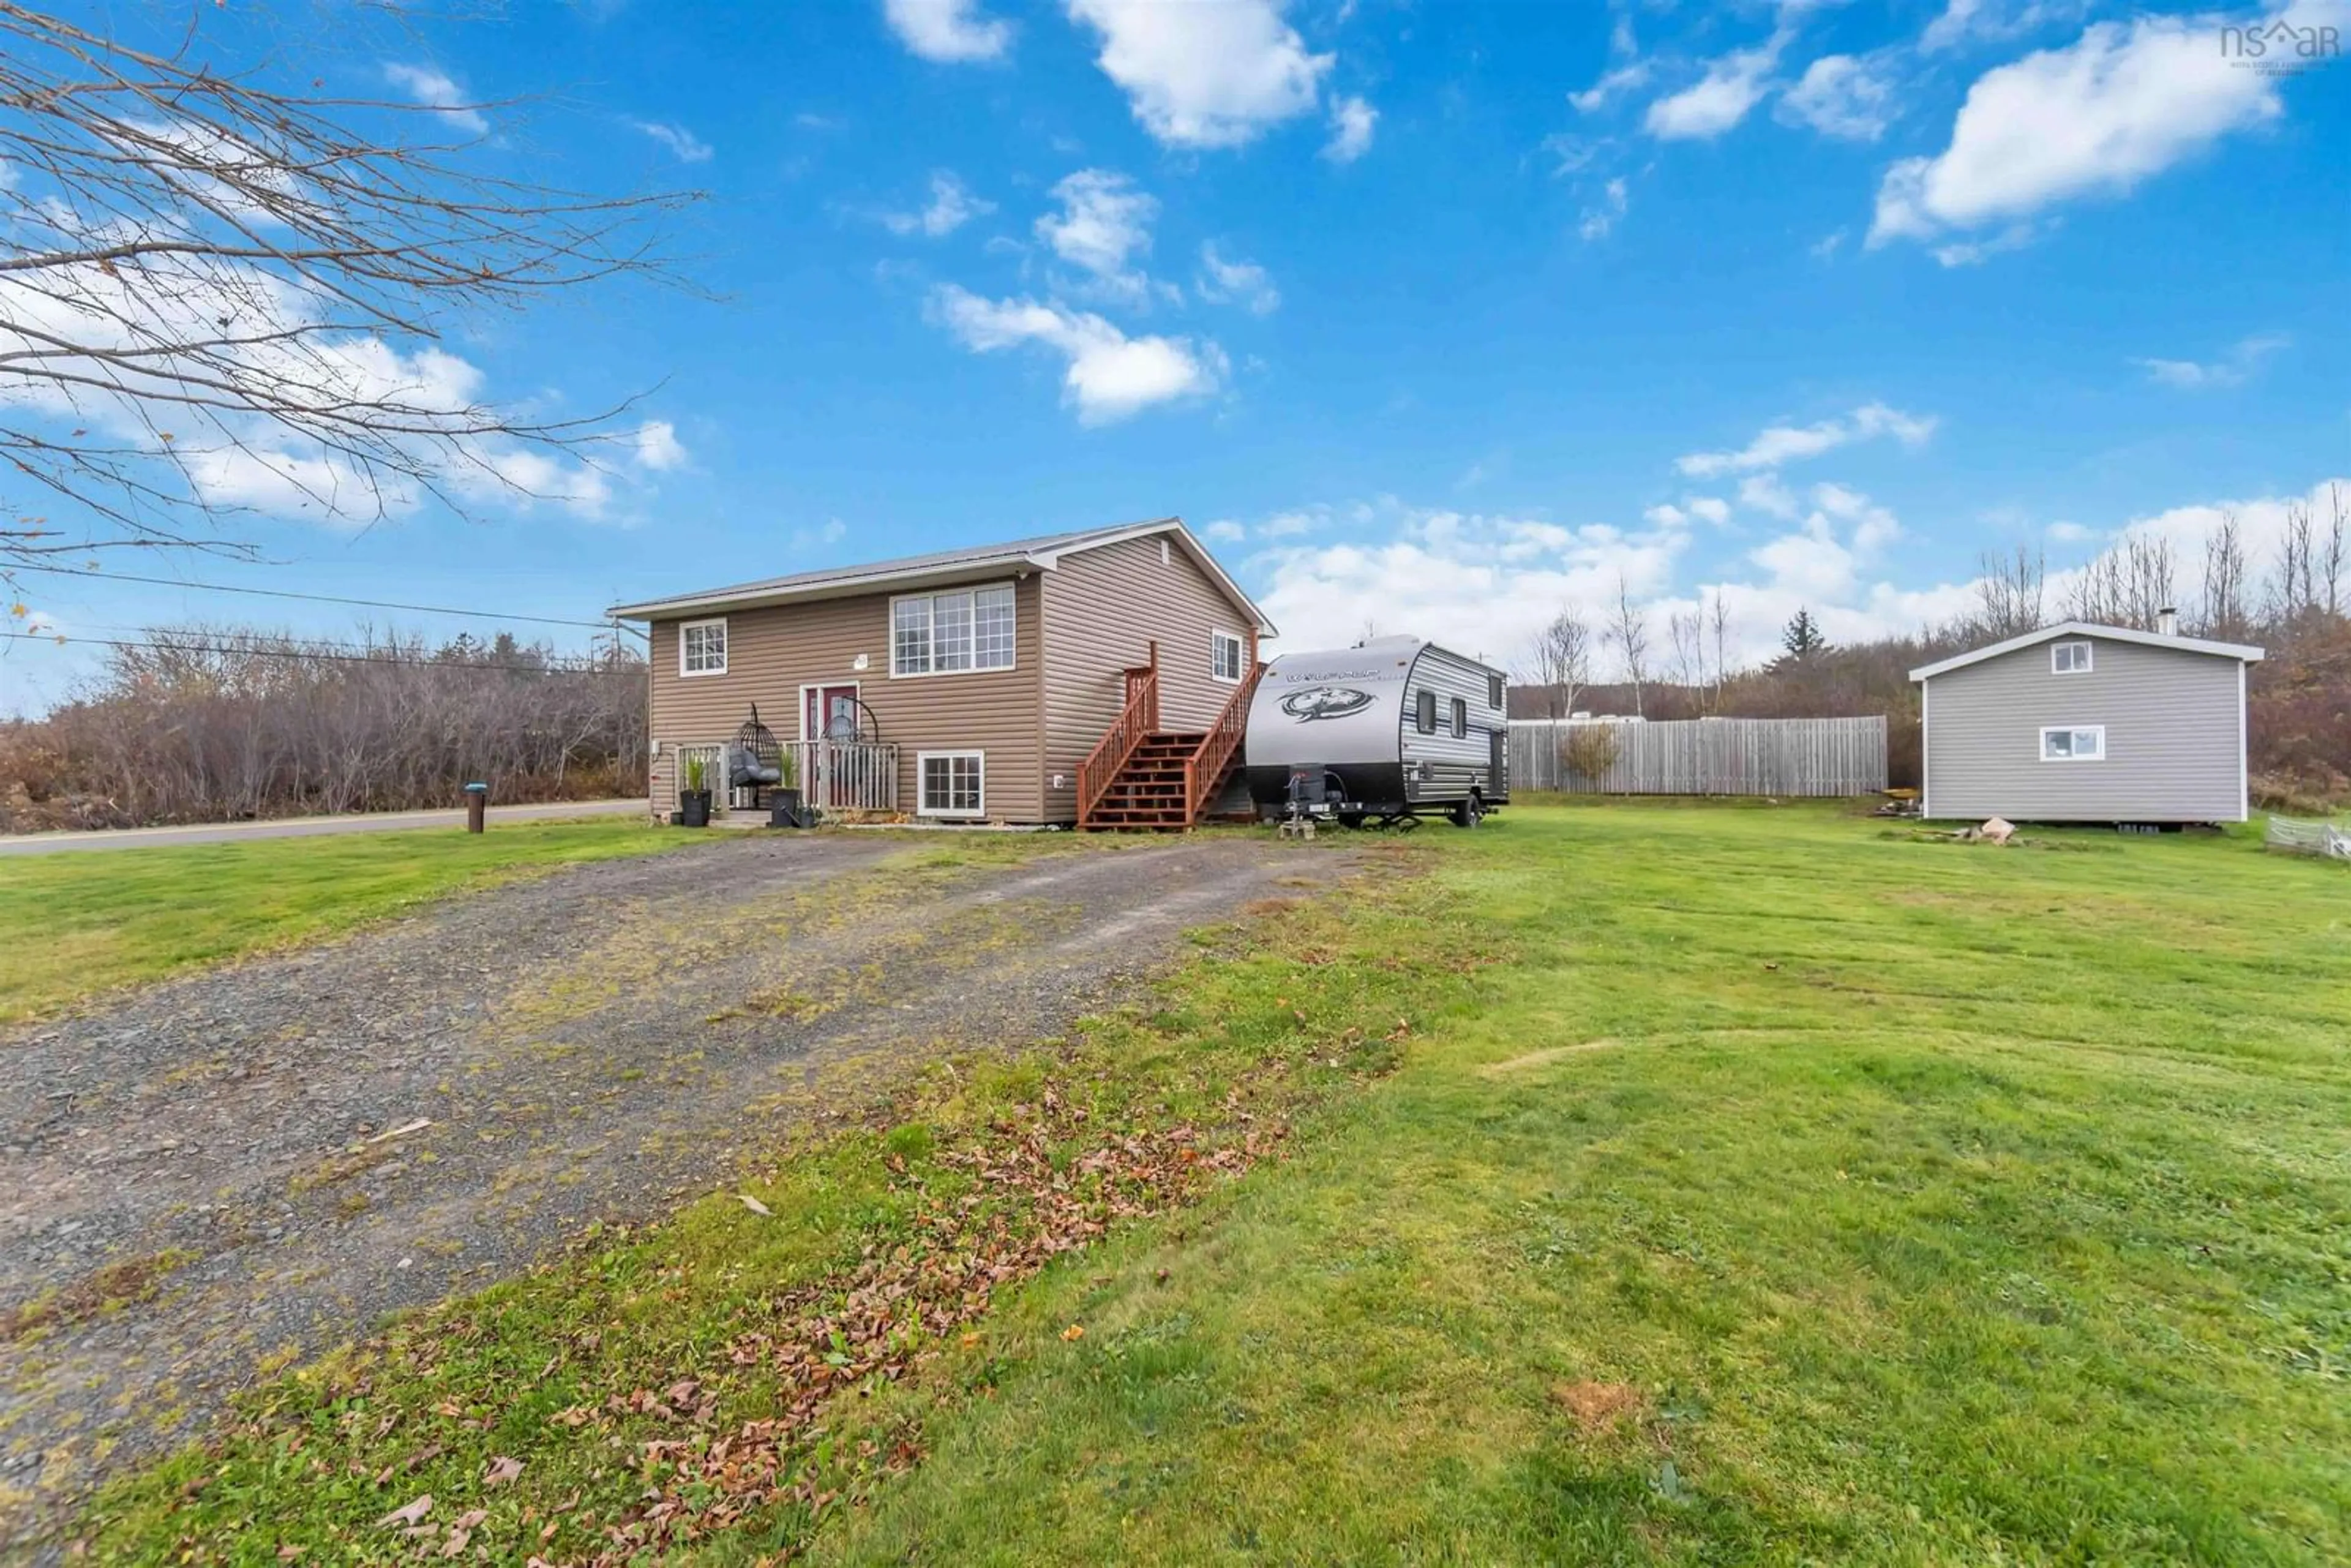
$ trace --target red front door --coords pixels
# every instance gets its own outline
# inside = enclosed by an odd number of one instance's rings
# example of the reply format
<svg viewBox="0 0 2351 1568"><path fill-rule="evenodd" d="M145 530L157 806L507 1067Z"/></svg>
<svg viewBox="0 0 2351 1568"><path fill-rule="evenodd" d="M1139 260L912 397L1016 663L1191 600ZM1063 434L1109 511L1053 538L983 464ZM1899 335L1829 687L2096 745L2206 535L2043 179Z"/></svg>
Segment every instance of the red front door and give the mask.
<svg viewBox="0 0 2351 1568"><path fill-rule="evenodd" d="M810 686L804 693L803 735L808 739L846 739L853 737L858 728L857 703L859 687L853 684L835 686Z"/></svg>

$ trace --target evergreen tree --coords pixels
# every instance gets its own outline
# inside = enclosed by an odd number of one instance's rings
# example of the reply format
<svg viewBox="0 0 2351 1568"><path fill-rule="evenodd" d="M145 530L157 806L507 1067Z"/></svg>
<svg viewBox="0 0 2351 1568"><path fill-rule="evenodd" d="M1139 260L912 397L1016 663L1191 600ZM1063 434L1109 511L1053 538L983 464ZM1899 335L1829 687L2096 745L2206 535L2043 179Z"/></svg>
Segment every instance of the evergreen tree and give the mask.
<svg viewBox="0 0 2351 1568"><path fill-rule="evenodd" d="M1827 648L1827 642L1806 608L1801 607L1783 632L1782 643L1788 659L1801 661Z"/></svg>

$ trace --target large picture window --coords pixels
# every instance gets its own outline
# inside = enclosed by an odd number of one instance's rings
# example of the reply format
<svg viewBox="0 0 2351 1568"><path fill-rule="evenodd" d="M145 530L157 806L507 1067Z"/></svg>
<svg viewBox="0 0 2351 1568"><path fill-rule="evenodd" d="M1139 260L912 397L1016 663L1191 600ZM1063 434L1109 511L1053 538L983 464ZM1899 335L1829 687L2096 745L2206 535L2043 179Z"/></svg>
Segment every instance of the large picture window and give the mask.
<svg viewBox="0 0 2351 1568"><path fill-rule="evenodd" d="M2100 761L2104 759L2104 727L2052 727L2042 729L2042 760L2056 762Z"/></svg>
<svg viewBox="0 0 2351 1568"><path fill-rule="evenodd" d="M682 622L680 628L680 676L719 675L727 671L727 622L724 618Z"/></svg>
<svg viewBox="0 0 2351 1568"><path fill-rule="evenodd" d="M892 601L892 673L894 677L1012 669L1015 662L1014 588L1008 583L898 598Z"/></svg>
<svg viewBox="0 0 2351 1568"><path fill-rule="evenodd" d="M926 752L918 754L919 813L925 816L977 818L984 815L984 752Z"/></svg>

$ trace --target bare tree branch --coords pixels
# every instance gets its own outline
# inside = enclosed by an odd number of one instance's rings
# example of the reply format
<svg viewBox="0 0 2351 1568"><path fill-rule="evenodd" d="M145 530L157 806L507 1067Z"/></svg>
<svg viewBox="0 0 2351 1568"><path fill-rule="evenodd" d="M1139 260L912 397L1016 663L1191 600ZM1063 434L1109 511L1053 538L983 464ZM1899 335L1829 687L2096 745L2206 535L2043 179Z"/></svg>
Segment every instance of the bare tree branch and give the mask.
<svg viewBox="0 0 2351 1568"><path fill-rule="evenodd" d="M687 193L603 194L555 188L486 172L483 148L447 133L496 106L426 106L333 95L282 60L225 74L201 57L210 15L195 8L179 48L162 53L0 0L0 561L116 544L237 550L225 519L255 510L307 510L365 522L431 500L464 509L486 495L602 494L595 455L634 400L581 417L553 418L482 398L475 368L439 346L465 319L619 277L672 277L654 244L662 221L698 197Z"/></svg>

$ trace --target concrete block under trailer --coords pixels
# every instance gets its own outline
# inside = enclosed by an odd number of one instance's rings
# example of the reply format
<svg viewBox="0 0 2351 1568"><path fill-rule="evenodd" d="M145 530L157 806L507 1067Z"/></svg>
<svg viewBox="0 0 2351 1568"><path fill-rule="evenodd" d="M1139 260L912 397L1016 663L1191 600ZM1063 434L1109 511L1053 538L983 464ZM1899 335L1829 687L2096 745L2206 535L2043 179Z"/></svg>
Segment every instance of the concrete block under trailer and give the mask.
<svg viewBox="0 0 2351 1568"><path fill-rule="evenodd" d="M1386 824L1440 810L1465 827L1508 800L1507 679L1502 671L1415 637L1387 637L1340 650L1287 653L1271 662L1252 699L1244 740L1244 762L1252 800L1262 818L1280 817L1290 800L1294 771L1320 772L1326 813L1350 828L1372 820Z"/></svg>

